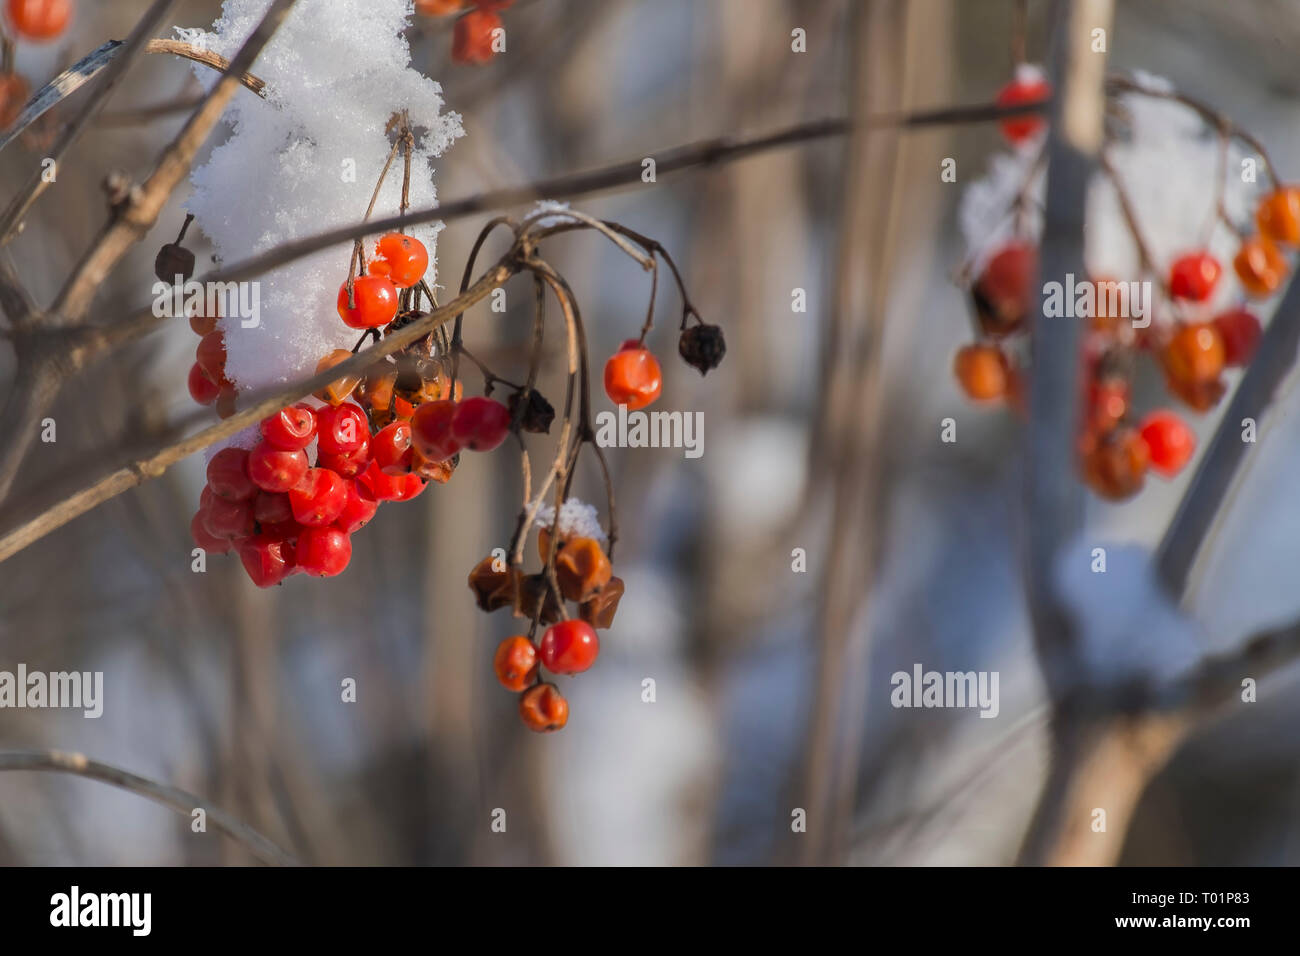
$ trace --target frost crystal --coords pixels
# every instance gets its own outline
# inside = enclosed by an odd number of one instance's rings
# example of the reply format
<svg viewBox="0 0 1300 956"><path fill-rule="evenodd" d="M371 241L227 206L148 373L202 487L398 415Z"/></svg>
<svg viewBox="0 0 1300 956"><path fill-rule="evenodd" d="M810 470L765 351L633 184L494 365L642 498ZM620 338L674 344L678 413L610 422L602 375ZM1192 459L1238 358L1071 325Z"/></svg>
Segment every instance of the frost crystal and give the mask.
<svg viewBox="0 0 1300 956"><path fill-rule="evenodd" d="M194 191L187 206L223 261L233 264L297 238L361 221L392 144L384 129L395 112L408 109L416 141L412 156L411 204L416 210L434 205L433 162L462 132L459 115L444 112L440 85L410 68L410 50L403 34L411 9L410 0L299 0L251 69L267 83L265 101L247 91L238 91L226 116L234 132L191 177ZM343 325L335 310L336 295L348 272L350 245L342 244L276 269L260 278L260 326L245 329L235 316L222 320L227 346L227 373L243 391L286 383L313 372L319 359L330 349L353 346L359 334ZM212 31L177 30L180 38L227 57L233 56L261 19L271 0L226 0ZM398 214L403 163L397 156L374 208L377 219ZM431 286L436 238L442 224L410 230L429 248ZM219 75L207 67L195 67L199 81L210 87Z"/></svg>
<svg viewBox="0 0 1300 956"><path fill-rule="evenodd" d="M559 525L560 536L566 538L575 536L591 538L603 544L607 539L601 527L597 508L574 497L564 500L560 510ZM550 529L555 523L555 510L553 506L544 505L539 509L536 519L537 527Z"/></svg>

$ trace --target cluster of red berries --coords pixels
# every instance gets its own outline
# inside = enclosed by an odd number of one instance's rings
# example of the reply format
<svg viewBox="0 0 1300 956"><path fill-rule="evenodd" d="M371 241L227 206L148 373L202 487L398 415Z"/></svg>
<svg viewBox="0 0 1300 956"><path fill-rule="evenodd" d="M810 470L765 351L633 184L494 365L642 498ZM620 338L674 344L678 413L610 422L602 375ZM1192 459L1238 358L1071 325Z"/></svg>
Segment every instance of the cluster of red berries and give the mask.
<svg viewBox="0 0 1300 956"><path fill-rule="evenodd" d="M345 570L351 555L350 536L371 520L381 502L414 499L430 482L448 482L462 450L490 451L506 440L512 421L510 409L489 397L472 397L461 402L459 382L453 389L442 358L431 354L431 337L359 377L342 377L315 394L324 407L301 403L282 410L261 422L262 441L252 449L227 448L215 455L208 466L208 483L191 527L197 545L218 554L236 550L253 583L266 588L297 572L331 577ZM396 233L380 238L368 273L342 285L337 310L349 328L374 329L415 321L419 313L397 313L406 296L398 294L421 282L428 264L427 250L417 239ZM234 388L225 375L225 346L214 319L191 317L191 325L202 335L190 391L203 404L230 395L232 412ZM354 353L338 349L322 359L317 371L328 369ZM314 442L315 462L308 457Z"/></svg>
<svg viewBox="0 0 1300 956"><path fill-rule="evenodd" d="M515 0L416 0L416 12L429 16L443 16L460 13L454 27L452 53L453 62L476 65L486 63L494 57L497 51L494 45L495 31L503 28L503 22L499 12L511 6Z"/></svg>
<svg viewBox="0 0 1300 956"><path fill-rule="evenodd" d="M5 0L5 22L16 37L24 41L42 43L54 40L65 31L72 17L72 0ZM0 132L8 129L18 118L31 92L29 84L22 76L10 69L6 54L4 67L0 69Z"/></svg>
<svg viewBox="0 0 1300 956"><path fill-rule="evenodd" d="M1169 394L1199 413L1215 406L1225 393L1224 369L1249 363L1261 337L1261 323L1254 313L1241 304L1206 318L1188 317L1213 297L1224 269L1211 253L1201 248L1177 257L1161 282L1174 322L1153 321L1141 330L1124 321L1113 306L1124 301L1113 278L1094 279L1095 304L1084 340L1082 418L1078 447L1083 480L1102 497L1116 500L1131 497L1142 488L1148 469L1172 478L1188 463L1195 449L1194 431L1174 412L1159 408L1135 420L1131 408L1131 383L1138 353L1147 353L1161 371ZM996 250L970 286L979 341L962 347L954 358L954 375L968 398L983 402L1005 400L1023 413L1025 406L1025 376L1007 346L1027 329L1027 318L1037 299L1033 286L1038 270L1038 251L1032 242L1017 237ZM1282 249L1300 247L1300 187L1279 186L1263 198L1255 212L1256 233L1243 235L1232 265L1247 298L1265 298L1279 290L1290 267ZM1043 76L1027 67L997 95L998 105L1012 105L1045 99L1052 91ZM1013 144L1023 143L1043 130L1043 117L1029 116L1004 119L1002 133Z"/></svg>

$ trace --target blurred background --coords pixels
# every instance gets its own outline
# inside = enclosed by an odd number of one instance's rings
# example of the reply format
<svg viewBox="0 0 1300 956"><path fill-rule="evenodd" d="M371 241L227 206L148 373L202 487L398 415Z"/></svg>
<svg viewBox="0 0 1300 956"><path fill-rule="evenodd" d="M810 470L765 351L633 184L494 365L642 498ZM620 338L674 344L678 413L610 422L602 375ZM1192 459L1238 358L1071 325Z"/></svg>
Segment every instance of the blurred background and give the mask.
<svg viewBox="0 0 1300 956"><path fill-rule="evenodd" d="M513 455L468 456L450 483L380 513L355 539L352 567L329 582L298 576L266 592L252 587L232 557L192 573L188 526L203 480L201 455L58 530L0 567L0 669L104 671L106 708L98 721L53 710L0 710L0 749L68 749L204 795L308 862L324 864L770 864L814 860L879 864L1012 863L1043 780L1047 715L1020 584L1021 426L1011 414L968 406L950 376L952 353L968 336L968 305L950 277L964 254L955 226L960 191L1002 144L993 124L815 141L574 201L576 207L660 240L675 257L701 316L726 328L728 360L705 379L675 359L676 295L665 281L651 347L666 360L663 408L705 411L704 456L668 449L612 449L622 533L614 566L628 590L593 671L560 682L572 705L568 728L551 736L529 733L492 675L491 653L515 622L476 610L465 576L511 533L521 488ZM451 64L449 20L417 19L409 35L414 66L438 80L467 131L438 164L442 200L632 158L718 134L764 132L811 119L987 102L1011 75L1012 0L519 0L507 14L509 53L480 68ZM1300 863L1299 709L1294 669L1263 684L1260 703L1193 736L1147 790L1123 853L1126 864ZM1282 0L1118 0L1110 51L1112 70L1149 69L1221 109L1264 141L1286 176L1298 168L1300 7ZM1289 391L1265 429L1187 602L1208 646L1229 648L1257 629L1299 617L1300 502L1289 500L1300 427ZM196 426L184 383L195 339L179 324L98 365L66 388L54 411L58 442L35 445L4 508L6 525L46 492ZM0 861L9 864L248 864L252 857L216 832L192 834L188 819L128 793L66 775L0 773ZM104 217L100 181L111 168L142 178L185 114L140 117L132 111L196 95L187 64L152 56L137 65L6 252L39 301L48 302ZM649 279L608 243L581 233L550 241L544 251L580 297L597 362L640 326ZM889 706L890 674L920 661L929 669L1000 671L1000 715L990 721L969 710L899 710ZM65 43L20 53L19 66L37 86L107 39L125 37L146 0L85 3ZM1160 481L1123 506L1090 502L1089 532L1105 543L1153 546L1183 491ZM530 333L530 285L514 279L504 315L480 306L467 317L467 344L512 378ZM182 220L184 191L100 293L97 320L138 308L154 254ZM0 155L6 200L70 112L66 104ZM439 284L454 289L483 216L450 223L438 243ZM1029 59L1043 58L1048 3L1030 2ZM218 2L182 3L176 25L209 26ZM597 473L574 485L580 499L602 503ZM13 357L0 348L0 384L13 381ZM940 421L956 420L958 442L939 441ZM357 703L340 701L340 681L357 680ZM957 183L940 182L941 161L956 159ZM791 830L814 793L807 834ZM807 52L791 52L793 29L806 30ZM507 811L506 833L492 832L495 809ZM201 221L191 236L205 266Z"/></svg>

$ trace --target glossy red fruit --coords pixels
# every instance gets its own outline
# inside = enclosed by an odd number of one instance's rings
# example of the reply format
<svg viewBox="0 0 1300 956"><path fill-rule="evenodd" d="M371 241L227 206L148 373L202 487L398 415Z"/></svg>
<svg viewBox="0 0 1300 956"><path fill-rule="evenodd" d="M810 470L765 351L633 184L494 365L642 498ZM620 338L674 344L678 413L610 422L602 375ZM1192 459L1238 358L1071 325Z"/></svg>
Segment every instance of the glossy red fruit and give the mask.
<svg viewBox="0 0 1300 956"><path fill-rule="evenodd" d="M249 476L247 468L249 452L241 448L229 447L217 452L209 462L206 471L208 485L216 496L230 500L242 500L251 498L256 494L257 488Z"/></svg>
<svg viewBox="0 0 1300 956"><path fill-rule="evenodd" d="M311 527L304 530L297 541L296 558L299 567L306 573L319 576L336 576L346 568L351 558L352 548L349 535L335 527Z"/></svg>
<svg viewBox="0 0 1300 956"><path fill-rule="evenodd" d="M1214 256L1203 250L1181 256L1171 265L1169 282L1171 294L1175 297L1197 301L1205 301L1211 297L1222 271L1220 264Z"/></svg>
<svg viewBox="0 0 1300 956"><path fill-rule="evenodd" d="M503 442L509 433L511 414L506 405L486 397L472 397L459 403L455 410L451 423L451 435L461 447L474 451L484 452L493 450Z"/></svg>
<svg viewBox="0 0 1300 956"><path fill-rule="evenodd" d="M254 521L251 502L247 500L233 501L214 496L202 511L204 527L213 537L231 539L241 539L252 534L254 530Z"/></svg>
<svg viewBox="0 0 1300 956"><path fill-rule="evenodd" d="M204 336L200 341L196 349L196 361L208 377L213 381L223 385L228 383L225 373L226 351L224 340L224 334L220 331L213 331Z"/></svg>
<svg viewBox="0 0 1300 956"><path fill-rule="evenodd" d="M399 501L407 492L408 486L405 480L408 475L390 475L383 472L373 460L356 479L368 495L376 501Z"/></svg>
<svg viewBox="0 0 1300 956"><path fill-rule="evenodd" d="M1262 332L1260 320L1252 313L1244 309L1234 309L1216 316L1213 321L1221 336L1224 348L1225 364L1232 366L1243 366L1249 363L1257 348Z"/></svg>
<svg viewBox="0 0 1300 956"><path fill-rule="evenodd" d="M322 451L318 456L317 466L330 469L344 478L355 478L364 472L370 462L369 444L367 442L355 451L349 454L330 454Z"/></svg>
<svg viewBox="0 0 1300 956"><path fill-rule="evenodd" d="M263 420L260 425L262 436L269 444L285 450L294 451L306 448L317 435L317 416L310 406L301 403L285 408Z"/></svg>
<svg viewBox="0 0 1300 956"><path fill-rule="evenodd" d="M1186 465L1195 451L1196 439L1194 432L1179 416L1169 410L1157 410L1146 416L1139 428L1139 433L1149 449L1150 466L1167 477L1173 477Z"/></svg>
<svg viewBox="0 0 1300 956"><path fill-rule="evenodd" d="M198 547L211 554L224 554L231 550L233 546L229 538L219 537L208 531L206 525L206 510L201 508L193 517L190 524L190 530L193 542Z"/></svg>
<svg viewBox="0 0 1300 956"><path fill-rule="evenodd" d="M72 0L6 0L7 20L21 39L37 42L47 42L55 39L65 31L72 16Z"/></svg>
<svg viewBox="0 0 1300 956"><path fill-rule="evenodd" d="M387 277L399 288L408 288L417 284L426 273L429 260L427 250L423 243L413 237L397 233L389 233L378 240L375 256L370 265L370 273Z"/></svg>
<svg viewBox="0 0 1300 956"><path fill-rule="evenodd" d="M310 466L305 451L290 451L277 448L264 440L250 452L247 464L248 476L257 487L267 492L287 492L303 478Z"/></svg>
<svg viewBox="0 0 1300 956"><path fill-rule="evenodd" d="M327 469L317 467L309 468L299 483L288 491L291 506L295 520L306 527L317 527L331 524L342 512L347 502L347 482L337 474Z"/></svg>
<svg viewBox="0 0 1300 956"><path fill-rule="evenodd" d="M261 490L253 500L253 511L254 519L263 530L290 531L297 527L287 493L276 493Z"/></svg>
<svg viewBox="0 0 1300 956"><path fill-rule="evenodd" d="M1041 72L1032 67L1020 67L1014 79L1000 90L995 101L997 106L1012 106L1046 99L1051 93L1051 87ZM1046 122L1042 115L1025 114L1003 119L1000 124L1003 135L1011 143L1018 144L1031 138L1044 128Z"/></svg>
<svg viewBox="0 0 1300 956"><path fill-rule="evenodd" d="M428 482L418 475L412 473L398 476L397 477L398 484L396 501L408 501L416 497L426 489Z"/></svg>
<svg viewBox="0 0 1300 956"><path fill-rule="evenodd" d="M334 523L335 527L347 534L352 534L370 521L376 513L380 502L371 497L368 491L356 481L348 481L347 486L347 500L344 508Z"/></svg>
<svg viewBox="0 0 1300 956"><path fill-rule="evenodd" d="M461 451L461 446L453 434L452 427L458 404L449 400L422 403L415 411L410 420L413 443L423 456L431 461L444 461Z"/></svg>
<svg viewBox="0 0 1300 956"><path fill-rule="evenodd" d="M391 423L372 436L370 443L371 460L380 470L391 475L402 475L410 472L412 465L412 430L409 422L399 420Z"/></svg>
<svg viewBox="0 0 1300 956"><path fill-rule="evenodd" d="M568 703L555 685L546 683L531 687L520 696L519 711L522 720L530 729L539 732L550 732L563 728L567 722L569 711Z"/></svg>
<svg viewBox="0 0 1300 956"><path fill-rule="evenodd" d="M273 534L262 533L249 538L239 546L239 557L246 572L254 584L262 589L278 584L291 574L294 569L294 546L283 538Z"/></svg>
<svg viewBox="0 0 1300 956"><path fill-rule="evenodd" d="M353 283L353 304L349 304L349 295L347 283L342 284L337 299L337 310L345 325L357 329L377 328L388 324L395 317L399 303L397 289L393 282L386 277L375 275L357 276Z"/></svg>
<svg viewBox="0 0 1300 956"><path fill-rule="evenodd" d="M630 410L641 409L653 403L659 396L662 390L662 373L658 361L650 351L642 346L638 340L629 340L607 361L604 371L604 382L606 393L615 405L624 405Z"/></svg>
<svg viewBox="0 0 1300 956"><path fill-rule="evenodd" d="M494 31L503 26L501 18L493 11L482 9L477 9L463 15L456 21L453 35L452 58L456 63L478 65L490 61L497 52L493 49Z"/></svg>
<svg viewBox="0 0 1300 956"><path fill-rule="evenodd" d="M210 380L197 361L191 366L187 383L189 393L194 401L200 405L207 406L215 402L220 392L220 385Z"/></svg>
<svg viewBox="0 0 1300 956"><path fill-rule="evenodd" d="M320 410L317 416L317 434L318 446L321 452L337 455L346 455L354 453L367 443L369 438L369 426L365 413L356 403L346 402L336 406L328 406Z"/></svg>
<svg viewBox="0 0 1300 956"><path fill-rule="evenodd" d="M527 637L520 635L506 638L499 644L494 656L494 671L499 681L506 689L518 692L524 690L534 682L537 672L537 649Z"/></svg>
<svg viewBox="0 0 1300 956"><path fill-rule="evenodd" d="M585 671L593 665L599 650L599 641L595 630L586 622L579 619L570 619L553 625L545 632L538 648L538 656L542 664L550 671L561 674L575 674Z"/></svg>

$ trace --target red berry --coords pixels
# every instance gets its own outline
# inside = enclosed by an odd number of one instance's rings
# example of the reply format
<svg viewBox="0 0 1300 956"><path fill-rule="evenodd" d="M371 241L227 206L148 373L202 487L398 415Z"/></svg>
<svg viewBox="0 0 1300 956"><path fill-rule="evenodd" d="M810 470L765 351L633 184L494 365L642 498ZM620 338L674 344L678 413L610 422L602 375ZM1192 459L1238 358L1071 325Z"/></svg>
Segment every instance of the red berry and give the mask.
<svg viewBox="0 0 1300 956"><path fill-rule="evenodd" d="M333 525L348 534L354 533L370 521L377 512L379 502L370 496L368 491L356 481L348 481L347 486L347 497L345 506Z"/></svg>
<svg viewBox="0 0 1300 956"><path fill-rule="evenodd" d="M252 534L254 530L254 521L251 502L246 500L235 501L214 497L202 511L204 528L214 537L229 539L241 539Z"/></svg>
<svg viewBox="0 0 1300 956"><path fill-rule="evenodd" d="M306 448L317 434L317 416L308 405L300 403L285 408L263 420L260 426L263 437L272 446L286 450L294 451Z"/></svg>
<svg viewBox="0 0 1300 956"><path fill-rule="evenodd" d="M511 413L504 404L485 397L471 397L457 405L451 423L451 434L459 445L473 451L491 451L500 445L508 435L511 422Z"/></svg>
<svg viewBox="0 0 1300 956"><path fill-rule="evenodd" d="M1244 309L1234 309L1216 316L1212 321L1218 330L1223 341L1226 365L1243 366L1249 363L1255 352L1262 333L1260 321L1254 314Z"/></svg>
<svg viewBox="0 0 1300 956"><path fill-rule="evenodd" d="M397 289L393 282L382 276L368 275L356 277L353 282L353 305L349 305L349 293L346 281L340 288L337 300L337 310L345 325L358 330L385 326L395 317L399 303Z"/></svg>
<svg viewBox="0 0 1300 956"><path fill-rule="evenodd" d="M560 674L576 674L586 670L593 665L599 650L599 641L596 633L590 624L578 619L570 619L553 625L545 632L538 648L539 658L547 669Z"/></svg>
<svg viewBox="0 0 1300 956"><path fill-rule="evenodd" d="M247 466L250 452L240 448L228 447L216 453L207 465L207 484L217 496L231 500L242 500L252 498L257 490L248 473Z"/></svg>
<svg viewBox="0 0 1300 956"><path fill-rule="evenodd" d="M189 392L194 401L200 405L206 406L215 403L220 392L220 385L212 381L197 362L191 366L187 383Z"/></svg>
<svg viewBox="0 0 1300 956"><path fill-rule="evenodd" d="M1173 477L1183 468L1193 455L1196 444L1195 433L1180 417L1168 410L1158 410L1149 414L1143 421L1139 429L1142 438L1148 447L1151 467L1167 477Z"/></svg>
<svg viewBox="0 0 1300 956"><path fill-rule="evenodd" d="M318 446L321 452L336 455L352 454L368 443L369 435L369 426L364 412L356 403L346 402L337 406L326 406L317 414L318 434Z"/></svg>
<svg viewBox="0 0 1300 956"><path fill-rule="evenodd" d="M431 461L442 461L452 457L460 451L461 446L454 436L452 428L458 404L449 400L422 403L411 416L412 441L424 457Z"/></svg>
<svg viewBox="0 0 1300 956"><path fill-rule="evenodd" d="M408 501L416 497L426 489L428 483L425 479L414 473L398 476L399 483L397 501Z"/></svg>
<svg viewBox="0 0 1300 956"><path fill-rule="evenodd" d="M216 403L216 408L219 418L224 419L228 418L236 413L238 393L234 386L223 384Z"/></svg>
<svg viewBox="0 0 1300 956"><path fill-rule="evenodd" d="M279 536L264 533L253 536L239 546L239 556L246 572L254 584L262 589L278 584L291 574L294 568L294 548L292 544Z"/></svg>
<svg viewBox="0 0 1300 956"><path fill-rule="evenodd" d="M331 524L342 512L347 502L347 482L337 474L327 469L317 467L309 468L299 483L288 491L294 519L304 526L317 527Z"/></svg>
<svg viewBox="0 0 1300 956"><path fill-rule="evenodd" d="M972 295L981 329L988 335L999 338L1017 331L1023 327L1034 298L1034 284L1038 269L1038 251L1036 246L1022 241L1013 241L1000 248L988 261L972 289Z"/></svg>
<svg viewBox="0 0 1300 956"><path fill-rule="evenodd" d="M277 448L264 440L249 453L247 469L249 477L258 488L270 492L287 492L303 478L310 466L305 451L289 451Z"/></svg>
<svg viewBox="0 0 1300 956"><path fill-rule="evenodd" d="M255 520L263 530L288 531L295 529L297 524L294 518L290 501L287 493L275 493L261 490L253 500L253 515Z"/></svg>
<svg viewBox="0 0 1300 956"><path fill-rule="evenodd" d="M453 36L452 57L455 62L463 64L483 64L492 59L496 52L493 48L494 37L492 32L502 27L502 20L495 12L483 9L477 9L458 18L455 24Z"/></svg>
<svg viewBox="0 0 1300 956"><path fill-rule="evenodd" d="M995 100L997 106L1011 106L1045 99L1051 95L1051 86L1038 70L1032 67L1021 67L1015 79L1002 88ZM1045 126L1046 121L1041 115L1025 114L1001 120L1000 124L1003 135L1011 143L1018 144L1034 136Z"/></svg>
<svg viewBox="0 0 1300 956"><path fill-rule="evenodd" d="M412 430L409 422L398 420L386 426L374 435L370 441L371 459L380 470L391 475L400 475L410 472L412 460Z"/></svg>
<svg viewBox="0 0 1300 956"><path fill-rule="evenodd" d="M356 480L370 497L377 501L400 501L407 490L406 475L390 475L383 472L375 461L371 461L364 471L358 476Z"/></svg>
<svg viewBox="0 0 1300 956"><path fill-rule="evenodd" d="M196 361L210 380L223 385L228 383L225 373L226 355L226 349L224 341L224 334L220 331L213 331L204 336L200 341L196 349Z"/></svg>
<svg viewBox="0 0 1300 956"><path fill-rule="evenodd" d="M364 472L371 461L368 441L362 444L357 450L349 454L333 454L322 452L318 455L317 466L330 469L344 478L354 478Z"/></svg>
<svg viewBox="0 0 1300 956"><path fill-rule="evenodd" d="M525 690L534 681L537 671L537 655L536 648L526 636L514 636L507 638L500 643L494 655L494 671L499 681L506 689L517 692Z"/></svg>
<svg viewBox="0 0 1300 956"><path fill-rule="evenodd" d="M1217 260L1206 251L1199 251L1179 257L1171 266L1169 283L1171 293L1174 297L1188 299L1195 301L1204 301L1211 297L1221 273L1221 267Z"/></svg>
<svg viewBox="0 0 1300 956"><path fill-rule="evenodd" d="M231 541L227 538L215 536L207 530L206 524L207 516L205 509L201 508L194 515L190 524L191 536L196 546L209 553L216 554L223 554L228 552L232 546Z"/></svg>
<svg viewBox="0 0 1300 956"><path fill-rule="evenodd" d="M303 531L298 540L296 554L297 563L304 572L319 576L334 576L342 572L348 565L352 551L350 537L336 527L311 527Z"/></svg>
<svg viewBox="0 0 1300 956"><path fill-rule="evenodd" d="M519 703L520 716L527 727L538 732L549 732L563 728L567 722L569 709L567 701L554 684L544 683L530 688L521 695Z"/></svg>
<svg viewBox="0 0 1300 956"><path fill-rule="evenodd" d="M660 366L653 354L636 340L629 340L607 361L604 371L604 382L606 393L614 404L627 406L629 410L641 409L653 403L660 395L662 388L662 374Z"/></svg>
<svg viewBox="0 0 1300 956"><path fill-rule="evenodd" d="M426 272L429 260L426 248L418 239L398 233L390 233L380 238L377 244L376 255L370 266L372 274L387 276L398 288L408 288L418 283Z"/></svg>
<svg viewBox="0 0 1300 956"><path fill-rule="evenodd" d="M23 39L31 41L42 42L53 40L64 32L71 18L72 10L71 0L7 0L6 7L8 19L14 30Z"/></svg>

